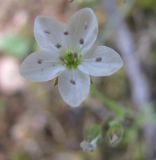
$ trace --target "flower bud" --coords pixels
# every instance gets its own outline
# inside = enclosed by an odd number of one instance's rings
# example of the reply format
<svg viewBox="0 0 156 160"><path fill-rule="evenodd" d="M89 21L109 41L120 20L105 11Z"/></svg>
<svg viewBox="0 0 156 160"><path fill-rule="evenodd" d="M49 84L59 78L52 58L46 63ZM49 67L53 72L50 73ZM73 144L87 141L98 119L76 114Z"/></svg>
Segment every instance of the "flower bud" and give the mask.
<svg viewBox="0 0 156 160"><path fill-rule="evenodd" d="M115 122L114 124L110 125L110 127L107 132L106 135L106 139L108 143L111 147L116 147L121 141L123 137L124 131L123 127L122 126L119 122Z"/></svg>
<svg viewBox="0 0 156 160"><path fill-rule="evenodd" d="M90 142L85 140L80 143L80 147L81 147L83 151L90 152L94 152L92 151L96 150L97 143L100 137L97 137Z"/></svg>
<svg viewBox="0 0 156 160"><path fill-rule="evenodd" d="M99 139L100 139L102 131L101 126L96 124L94 124L94 125L86 129L84 133L84 139L80 144L80 146L84 152L85 151L91 152L95 150Z"/></svg>

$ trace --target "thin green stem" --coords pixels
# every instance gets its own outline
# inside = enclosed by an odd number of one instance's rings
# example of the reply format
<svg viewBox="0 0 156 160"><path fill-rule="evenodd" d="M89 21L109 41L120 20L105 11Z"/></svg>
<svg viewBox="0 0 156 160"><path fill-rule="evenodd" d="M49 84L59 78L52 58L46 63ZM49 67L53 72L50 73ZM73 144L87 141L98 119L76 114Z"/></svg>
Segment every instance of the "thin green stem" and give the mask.
<svg viewBox="0 0 156 160"><path fill-rule="evenodd" d="M124 106L118 104L114 101L111 99L107 97L96 88L94 84L92 84L91 87L91 92L92 96L96 97L96 98L102 102L106 107L114 113L115 113L116 117L121 118L126 117L124 116L128 115L132 116L133 114L132 110L129 109L124 107Z"/></svg>

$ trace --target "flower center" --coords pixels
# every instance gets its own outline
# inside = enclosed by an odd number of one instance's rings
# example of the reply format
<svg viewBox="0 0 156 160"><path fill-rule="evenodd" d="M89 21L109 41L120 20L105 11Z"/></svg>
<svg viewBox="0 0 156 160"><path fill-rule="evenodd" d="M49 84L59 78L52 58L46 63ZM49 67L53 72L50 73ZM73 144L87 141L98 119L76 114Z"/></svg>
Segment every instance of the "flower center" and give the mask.
<svg viewBox="0 0 156 160"><path fill-rule="evenodd" d="M76 53L70 52L72 51L68 51L63 55L65 56L61 57L61 59L66 66L66 67L70 69L73 68L77 68L78 66L81 62L82 56L79 54L75 52Z"/></svg>

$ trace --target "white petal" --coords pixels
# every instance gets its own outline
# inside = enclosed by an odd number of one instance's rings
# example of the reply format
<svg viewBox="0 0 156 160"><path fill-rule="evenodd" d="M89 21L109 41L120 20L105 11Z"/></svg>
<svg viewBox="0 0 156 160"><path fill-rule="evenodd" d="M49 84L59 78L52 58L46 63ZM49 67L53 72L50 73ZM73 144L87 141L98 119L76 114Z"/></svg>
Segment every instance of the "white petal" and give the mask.
<svg viewBox="0 0 156 160"><path fill-rule="evenodd" d="M45 50L49 50L49 52L52 48L53 50L56 49L56 50L62 48L64 44L64 28L63 24L62 24L54 19L47 17L38 16L35 20L34 29L34 33L36 40L41 48Z"/></svg>
<svg viewBox="0 0 156 160"><path fill-rule="evenodd" d="M28 56L23 62L21 66L20 71L21 75L27 79L30 80L38 82L47 81L52 79L59 75L61 72L65 70L65 67L63 65L59 64L59 60L57 54L54 55L48 52L43 51L39 51L34 53L33 53Z"/></svg>
<svg viewBox="0 0 156 160"><path fill-rule="evenodd" d="M66 71L62 73L59 77L58 81L58 85L59 91L64 101L68 104L73 107L76 107L80 105L87 97L89 93L90 85L90 78L89 76L82 73L81 71L77 70L66 70Z"/></svg>
<svg viewBox="0 0 156 160"><path fill-rule="evenodd" d="M98 46L95 50L89 51L93 53L87 53L85 56L84 62L79 66L79 69L83 72L92 76L108 76L112 74L118 70L123 66L123 62L120 56L117 52L110 48L105 46Z"/></svg>
<svg viewBox="0 0 156 160"><path fill-rule="evenodd" d="M91 47L95 41L97 37L98 30L98 26L97 19L93 11L89 8L84 8L86 9L82 9L77 12L76 13L76 14L72 16L70 20L68 25L67 30L69 33L70 34L66 37L69 37L67 41L68 45L69 48L76 49L81 49L83 53L86 53Z"/></svg>

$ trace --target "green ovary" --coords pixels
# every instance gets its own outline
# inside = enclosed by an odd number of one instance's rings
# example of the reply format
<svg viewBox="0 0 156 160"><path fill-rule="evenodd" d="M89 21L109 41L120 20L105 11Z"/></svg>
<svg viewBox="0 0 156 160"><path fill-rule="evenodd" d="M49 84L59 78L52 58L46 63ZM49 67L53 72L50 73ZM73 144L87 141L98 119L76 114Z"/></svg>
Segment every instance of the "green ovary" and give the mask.
<svg viewBox="0 0 156 160"><path fill-rule="evenodd" d="M68 53L65 53L64 57L61 58L61 59L66 66L66 67L70 69L75 68L79 67L78 66L81 62L82 56L79 54L70 52L66 52Z"/></svg>

